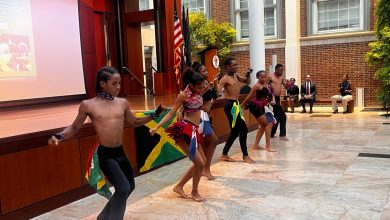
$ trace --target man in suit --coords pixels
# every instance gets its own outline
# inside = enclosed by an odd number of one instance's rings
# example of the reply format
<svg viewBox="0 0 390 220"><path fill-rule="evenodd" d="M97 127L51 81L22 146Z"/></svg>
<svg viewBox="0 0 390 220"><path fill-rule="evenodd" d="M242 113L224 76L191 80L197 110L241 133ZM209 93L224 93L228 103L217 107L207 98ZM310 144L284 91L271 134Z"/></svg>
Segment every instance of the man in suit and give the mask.
<svg viewBox="0 0 390 220"><path fill-rule="evenodd" d="M302 109L303 107L302 113L306 113L306 110L305 105L306 101L309 101L310 105L310 113L313 113L313 106L315 101L316 93L316 87L315 83L311 80L310 74L307 74L305 80L306 81L302 83L301 88L301 101Z"/></svg>

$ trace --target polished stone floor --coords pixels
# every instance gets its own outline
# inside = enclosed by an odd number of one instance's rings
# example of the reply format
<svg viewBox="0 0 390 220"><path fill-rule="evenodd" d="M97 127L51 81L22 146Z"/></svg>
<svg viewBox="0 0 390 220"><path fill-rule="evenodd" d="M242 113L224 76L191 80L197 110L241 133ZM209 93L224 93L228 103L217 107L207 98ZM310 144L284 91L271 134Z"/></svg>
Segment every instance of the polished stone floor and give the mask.
<svg viewBox="0 0 390 220"><path fill-rule="evenodd" d="M317 107L314 114L288 113L287 133L290 141L286 142L273 137L272 145L278 152L255 151L250 150L250 155L258 163L251 165L241 162L241 154L237 141L233 146L230 153L238 162L220 162L218 159L224 145L218 145L211 169L217 179L212 181L202 178L200 184L200 192L207 200L201 203L188 199L179 198L172 190L175 183L191 164L189 160L185 159L142 176L136 178L136 189L128 200L125 219L271 219L365 219L369 220L382 219L390 219L390 158L382 158L390 155L390 124L382 124L390 121L375 112L361 112L357 108L355 113L331 115L329 107ZM38 217L35 219L93 219L108 201L101 196L93 195ZM254 142L255 131L248 135L248 147ZM370 153L377 157L359 156L359 153ZM184 189L190 194L191 182Z"/></svg>

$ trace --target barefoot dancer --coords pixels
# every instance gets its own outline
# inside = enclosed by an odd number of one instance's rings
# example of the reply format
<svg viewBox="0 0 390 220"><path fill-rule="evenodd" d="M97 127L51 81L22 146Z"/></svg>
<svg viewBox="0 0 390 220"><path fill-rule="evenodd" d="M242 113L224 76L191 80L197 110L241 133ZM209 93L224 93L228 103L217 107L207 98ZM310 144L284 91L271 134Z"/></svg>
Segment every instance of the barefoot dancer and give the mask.
<svg viewBox="0 0 390 220"><path fill-rule="evenodd" d="M73 124L67 127L62 131L50 137L49 142L50 145L57 145L62 141L76 134L83 124L88 115L92 121L99 139L99 145L97 151L99 159L99 166L108 181L114 186L115 192L111 198L97 218L98 219L123 220L127 199L135 187L134 179L131 165L123 149L123 128L125 119L133 127L140 126L156 118L160 111L146 117L140 118L135 117L130 108L128 101L126 99L116 97L120 91L121 83L121 79L120 75L116 69L112 67L103 67L98 71L96 81L96 88L97 96L91 99L82 101L80 105L78 114Z"/></svg>
<svg viewBox="0 0 390 220"><path fill-rule="evenodd" d="M228 153L235 139L239 136L239 140L244 162L251 163L249 164L256 163L248 156L247 145L247 135L248 131L247 126L245 122L244 116L238 100L240 88L239 81L246 83L246 80L248 76L244 77L236 73L237 67L237 61L232 58L227 58L225 62L225 68L227 69L227 73L222 77L218 85L218 91L224 88L226 96L226 104L224 108L224 111L229 121L231 131L224 147L220 160L225 161L234 162L235 160L229 157Z"/></svg>
<svg viewBox="0 0 390 220"><path fill-rule="evenodd" d="M202 122L200 126L201 133L202 133L204 138L204 142L202 146L207 160L204 168L203 175L210 180L216 179L210 172L211 161L216 148L218 141L218 139L212 127L212 122L209 113L211 109L213 101L217 98L217 93L213 86L216 85L216 78L214 81L209 83L209 88L202 96L203 100L203 104L202 108L201 117ZM208 71L204 65L194 61L193 67L196 72L201 73L203 77L207 80L208 76Z"/></svg>
<svg viewBox="0 0 390 220"><path fill-rule="evenodd" d="M270 141L271 130L273 125L276 124L276 121L272 114L272 111L270 105L275 103L275 98L271 91L271 87L266 84L268 84L267 75L265 71L262 70L256 73L256 77L258 78L258 82L253 86L250 93L243 102L242 104L245 108L249 108L250 112L256 119L260 126L260 127L257 133L255 142L253 146L253 150L259 150L259 143L265 131L266 143L265 150L272 152Z"/></svg>
<svg viewBox="0 0 390 220"><path fill-rule="evenodd" d="M185 198L189 198L188 197L183 190L184 185L189 179L193 178L193 188L191 193L193 200L200 202L205 200L198 192L198 186L206 161L201 145L203 141L203 137L199 133L198 128L200 121L201 109L204 101L200 95L205 88L203 76L199 73L195 72L192 68L187 68L183 74L183 83L186 87L184 91L180 93L170 112L164 117L156 127L150 130L150 134L154 135L160 127L161 127L174 117L174 115L181 106L183 106L184 115L183 120L177 122L166 130L181 148L189 154L189 158L194 164L184 175L179 182L174 188L173 191Z"/></svg>

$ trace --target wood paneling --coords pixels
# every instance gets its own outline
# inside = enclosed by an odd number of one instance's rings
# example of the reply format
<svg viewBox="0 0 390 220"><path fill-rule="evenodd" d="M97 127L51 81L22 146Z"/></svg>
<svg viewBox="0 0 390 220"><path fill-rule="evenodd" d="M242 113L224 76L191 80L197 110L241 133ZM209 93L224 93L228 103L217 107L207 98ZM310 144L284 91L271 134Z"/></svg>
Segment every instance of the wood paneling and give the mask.
<svg viewBox="0 0 390 220"><path fill-rule="evenodd" d="M137 76L139 80L143 83L143 60L142 56L143 52L142 43L141 26L139 24L126 25L126 33L127 49L128 59L127 57L128 68ZM135 79L132 79L131 75L129 75L130 81L129 95L140 95L144 94L143 86Z"/></svg>
<svg viewBox="0 0 390 220"><path fill-rule="evenodd" d="M144 22L153 21L154 19L154 11L153 9L151 10L140 11L134 12L126 13L124 17L124 22L127 24L134 24Z"/></svg>
<svg viewBox="0 0 390 220"><path fill-rule="evenodd" d="M154 87L155 91L154 92L156 96L162 96L164 95L163 78L163 73L155 73L154 76Z"/></svg>
<svg viewBox="0 0 390 220"><path fill-rule="evenodd" d="M104 14L100 13L94 13L94 23L95 29L94 27L95 33L95 38L96 58L96 69L99 69L104 66L107 66L107 58L105 40L104 25L105 23L104 18Z"/></svg>
<svg viewBox="0 0 390 220"><path fill-rule="evenodd" d="M137 150L136 141L135 130L132 128L127 128L129 129L125 129L123 133L123 146L128 158L129 158L131 164L134 169L137 165ZM141 138L143 137L139 137L137 138ZM139 146L137 147L141 147L143 146Z"/></svg>
<svg viewBox="0 0 390 220"><path fill-rule="evenodd" d="M80 175L80 171L79 140L73 140L61 143L59 146L44 146L29 150L0 156L0 174L1 178L0 183L1 213L5 214L34 203L74 189L80 187L82 182Z"/></svg>
<svg viewBox="0 0 390 220"><path fill-rule="evenodd" d="M93 3L93 7L95 11L102 12L112 12L114 11L114 7L115 1L111 0L94 0Z"/></svg>
<svg viewBox="0 0 390 220"><path fill-rule="evenodd" d="M81 48L83 54L94 54L96 53L95 46L95 37L94 23L93 8L85 7L79 7L79 14L80 28Z"/></svg>
<svg viewBox="0 0 390 220"><path fill-rule="evenodd" d="M89 98L90 98L94 97L96 93L96 89L95 85L97 68L96 54L95 53L91 54L88 54L84 53L83 55L82 53L83 66L84 76L87 94Z"/></svg>

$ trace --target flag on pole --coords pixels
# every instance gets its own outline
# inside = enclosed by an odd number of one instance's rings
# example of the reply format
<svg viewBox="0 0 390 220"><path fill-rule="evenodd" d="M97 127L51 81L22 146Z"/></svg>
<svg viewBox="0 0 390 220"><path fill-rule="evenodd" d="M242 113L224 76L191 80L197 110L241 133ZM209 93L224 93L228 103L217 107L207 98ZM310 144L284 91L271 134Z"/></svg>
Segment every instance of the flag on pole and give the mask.
<svg viewBox="0 0 390 220"><path fill-rule="evenodd" d="M182 14L183 31L184 45L184 53L183 67L187 66L190 67L192 63L191 50L190 34L189 27L189 22L188 7L186 10L183 5Z"/></svg>
<svg viewBox="0 0 390 220"><path fill-rule="evenodd" d="M181 65L183 52L182 54L183 37L182 32L182 27L177 11L176 7L176 3L175 1L174 8L174 68L177 85L180 85L181 73L180 67Z"/></svg>

